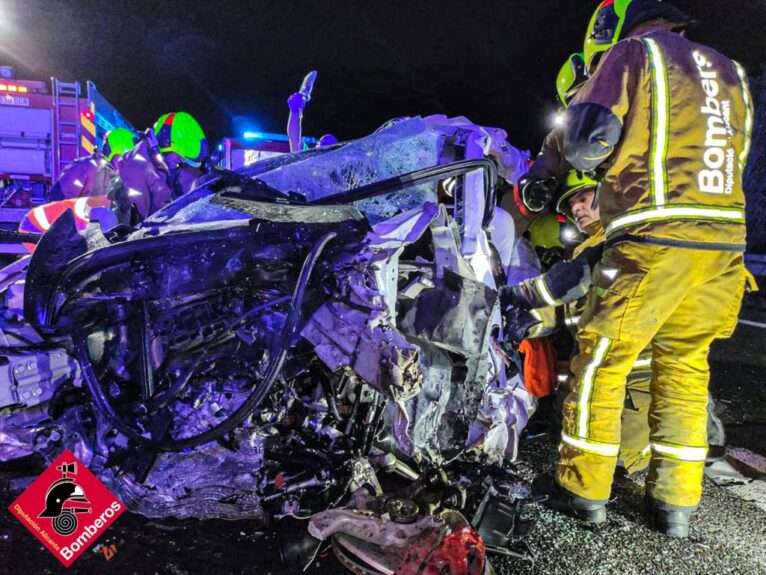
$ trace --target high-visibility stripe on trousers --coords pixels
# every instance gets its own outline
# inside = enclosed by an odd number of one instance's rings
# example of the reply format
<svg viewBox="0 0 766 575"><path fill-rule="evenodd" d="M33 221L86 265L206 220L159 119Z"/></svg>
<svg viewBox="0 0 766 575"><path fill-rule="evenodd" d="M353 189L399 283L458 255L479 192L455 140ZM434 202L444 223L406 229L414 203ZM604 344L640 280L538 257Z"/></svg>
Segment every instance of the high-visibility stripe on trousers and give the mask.
<svg viewBox="0 0 766 575"><path fill-rule="evenodd" d="M704 464L707 451L708 351L713 339L729 336L736 323L745 283L743 254L675 248L625 242L607 249L595 270L593 284L584 308L577 337L580 354L572 361L572 388L564 404L564 420L557 479L561 486L578 496L593 500L607 500L620 448L621 418L625 401L627 375L635 369L642 351L648 346L652 349L648 443L652 453L646 485L648 494L659 501L686 507L694 506L699 502Z"/></svg>
<svg viewBox="0 0 766 575"><path fill-rule="evenodd" d="M634 364L628 377L626 397L621 418L620 445L609 445L607 450L604 444L588 445L588 440L564 435L561 442L580 447L584 451L613 457L615 449L619 448L618 458L628 473L640 471L648 467L650 454L649 439L649 421L648 414L651 401L650 394L651 366L651 350L645 351ZM560 374L556 407L558 411L562 411L563 402L572 383L568 374Z"/></svg>

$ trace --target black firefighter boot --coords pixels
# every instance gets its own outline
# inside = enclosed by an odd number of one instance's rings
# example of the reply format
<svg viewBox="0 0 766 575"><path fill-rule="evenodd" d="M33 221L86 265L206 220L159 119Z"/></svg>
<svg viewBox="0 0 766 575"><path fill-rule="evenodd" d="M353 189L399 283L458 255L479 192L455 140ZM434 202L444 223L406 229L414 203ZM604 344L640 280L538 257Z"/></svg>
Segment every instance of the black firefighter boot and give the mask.
<svg viewBox="0 0 766 575"><path fill-rule="evenodd" d="M571 493L556 483L553 475L547 474L537 476L532 483L532 491L534 495L545 495L549 498L543 504L555 510L569 515L584 522L594 524L606 522L606 501L586 499Z"/></svg>
<svg viewBox="0 0 766 575"><path fill-rule="evenodd" d="M684 538L688 537L689 529L689 520L692 513L697 507L684 507L673 505L659 501L646 494L645 499L645 508L650 522L655 529L671 537L678 538Z"/></svg>

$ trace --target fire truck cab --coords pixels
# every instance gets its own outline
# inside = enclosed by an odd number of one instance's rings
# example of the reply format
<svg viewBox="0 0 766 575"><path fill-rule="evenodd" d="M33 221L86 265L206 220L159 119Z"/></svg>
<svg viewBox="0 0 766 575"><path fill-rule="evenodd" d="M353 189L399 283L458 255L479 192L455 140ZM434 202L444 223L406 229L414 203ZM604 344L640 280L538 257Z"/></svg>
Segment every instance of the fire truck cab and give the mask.
<svg viewBox="0 0 766 575"><path fill-rule="evenodd" d="M288 136L284 134L261 132L248 132L243 133L239 138L230 137L224 138L218 149L221 156L220 166L230 170L237 170L260 160L289 153L290 149ZM303 137L304 149L315 147L317 142L315 138L309 137Z"/></svg>

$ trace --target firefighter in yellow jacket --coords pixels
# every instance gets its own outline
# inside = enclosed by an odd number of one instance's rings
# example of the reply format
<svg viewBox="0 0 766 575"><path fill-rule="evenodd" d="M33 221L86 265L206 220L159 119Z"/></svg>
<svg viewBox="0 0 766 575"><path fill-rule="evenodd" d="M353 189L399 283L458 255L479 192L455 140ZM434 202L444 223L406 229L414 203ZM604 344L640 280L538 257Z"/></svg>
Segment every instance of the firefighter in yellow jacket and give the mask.
<svg viewBox="0 0 766 575"><path fill-rule="evenodd" d="M599 218L599 208L592 206L598 183L587 175L571 170L559 188L556 211L574 223L587 238L575 248L571 259L557 263L545 274L504 288L501 295L503 303L529 310L539 323L530 327L525 335L529 338L543 337L565 330L575 336L592 275L591 270L601 258L605 236ZM625 470L630 473L642 470L648 465L649 426L648 415L650 400L649 392L651 376L651 349L644 350L634 364L629 374L624 408L621 419L621 436L619 458ZM561 400L568 390L568 386L562 382L557 393L559 408ZM519 333L517 328L509 326L510 332ZM715 420L715 415L711 413L711 419Z"/></svg>
<svg viewBox="0 0 766 575"><path fill-rule="evenodd" d="M692 42L675 32L690 21L684 13L658 0L604 0L593 15L585 44L586 63L594 73L570 105L564 148L566 159L578 170L600 172L601 180L598 202L606 235L605 252L596 268L578 334L579 354L573 362L573 389L566 401L559 463L554 483L539 477L535 489L548 493L551 506L590 522L602 522L620 447L620 421L628 373L642 350L651 344L652 366L650 425L651 460L646 485L647 505L655 527L671 536L687 537L689 516L699 503L707 447L706 424L709 373L708 354L712 340L730 336L735 326L744 290L745 206L742 177L749 150L753 111L745 72L741 66L710 48Z"/></svg>
<svg viewBox="0 0 766 575"><path fill-rule="evenodd" d="M122 158L119 169L122 186L112 191L120 218L127 223L132 204L142 220L191 190L202 173L204 161L207 155L207 143L205 133L194 117L184 111L162 115L138 144Z"/></svg>
<svg viewBox="0 0 766 575"><path fill-rule="evenodd" d="M526 338L543 337L566 329L575 337L592 277L592 269L602 256L605 238L598 207L593 201L596 194L597 182L586 175L572 170L558 191L559 195L556 201L556 211L572 222L587 238L575 247L571 259L558 262L545 274L501 289L501 300L505 306L510 305L528 310L539 323L532 325L506 325L509 332L517 334L521 331ZM627 377L626 395L621 420L621 432L619 460L628 474L643 470L649 464L649 419L652 347L648 346L640 354ZM715 460L725 449L725 433L722 424L715 411L715 402L711 396L708 402L707 430L710 447L707 460ZM557 398L563 400L569 388L563 381L557 393ZM753 289L757 289L754 278L749 274ZM568 379L568 361L567 372L560 374Z"/></svg>

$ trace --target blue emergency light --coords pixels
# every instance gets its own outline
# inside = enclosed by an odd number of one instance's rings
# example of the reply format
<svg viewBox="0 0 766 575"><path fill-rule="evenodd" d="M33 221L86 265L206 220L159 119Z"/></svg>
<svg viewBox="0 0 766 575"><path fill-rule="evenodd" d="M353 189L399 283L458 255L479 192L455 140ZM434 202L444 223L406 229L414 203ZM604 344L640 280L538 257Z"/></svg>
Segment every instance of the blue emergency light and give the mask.
<svg viewBox="0 0 766 575"><path fill-rule="evenodd" d="M262 132L245 131L242 135L243 139L250 140L260 139L264 140L277 141L289 141L287 134L282 134Z"/></svg>

